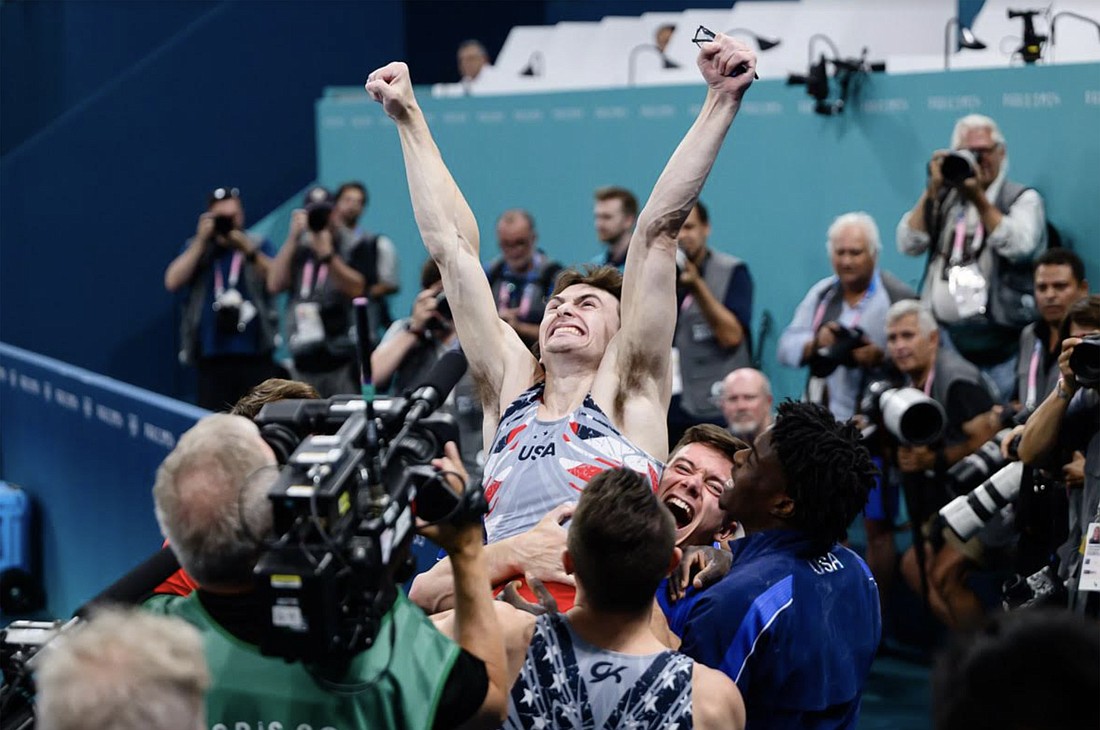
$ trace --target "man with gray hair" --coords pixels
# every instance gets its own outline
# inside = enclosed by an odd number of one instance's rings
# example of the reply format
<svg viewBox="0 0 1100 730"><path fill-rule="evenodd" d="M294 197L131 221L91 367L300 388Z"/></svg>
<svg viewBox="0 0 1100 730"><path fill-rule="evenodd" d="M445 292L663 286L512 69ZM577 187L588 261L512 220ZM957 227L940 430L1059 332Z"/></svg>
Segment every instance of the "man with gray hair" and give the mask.
<svg viewBox="0 0 1100 730"><path fill-rule="evenodd" d="M358 654L308 665L262 655L259 648L273 617L273 607L255 587L253 569L272 533L273 515L267 496L276 460L253 422L238 416L220 414L207 417L186 433L159 468L153 492L158 522L184 568L200 586L189 596L156 596L144 604L153 611L181 617L200 629L213 679L205 707L211 726L237 727L245 719L267 727L409 728L497 727L507 707L503 645L497 625L482 552L480 523L422 526L420 532L448 550L454 570L456 589L456 643L441 634L401 590L381 621L375 642ZM447 458L434 463L443 473L463 475L455 444L447 443ZM464 486L458 477L449 480L455 492Z"/></svg>
<svg viewBox="0 0 1100 730"><path fill-rule="evenodd" d="M834 274L815 283L799 305L792 320L779 338L778 361L790 367L810 366L810 377L807 387L807 400L826 405L838 420L844 421L855 415L862 390L869 381L869 373L882 364L885 346L885 314L892 303L917 297L914 291L890 273L879 268L878 261L881 246L878 229L873 219L865 212L850 212L837 217L828 229L827 247Z"/></svg>
<svg viewBox="0 0 1100 730"><path fill-rule="evenodd" d="M153 615L136 609L127 611L109 609L95 614L87 623L75 626L48 644L38 656L35 674L37 723L40 730L199 730L205 727L204 694L210 683L199 632L180 619Z"/></svg>
<svg viewBox="0 0 1100 730"><path fill-rule="evenodd" d="M774 399L770 382L766 375L752 367L734 369L722 381L718 400L728 431L733 435L749 443L771 426L773 421L772 411Z"/></svg>
<svg viewBox="0 0 1100 730"><path fill-rule="evenodd" d="M527 346L531 346L538 341L539 327L544 315L547 300L554 288L555 280L564 267L537 248L537 234L533 216L524 209L508 209L497 220L496 233L501 255L486 265L486 272L500 318L513 328Z"/></svg>
<svg viewBox="0 0 1100 730"><path fill-rule="evenodd" d="M904 485L910 517L916 527L928 523L952 496L943 475L949 467L975 451L999 430L999 412L978 368L952 351L939 348L939 331L931 312L918 301L902 301L891 306L886 316L887 350L890 358L904 378L904 385L921 390L944 408L947 428L940 440L930 445L894 444L892 449L894 465ZM927 534L928 544L935 552L917 552L921 544L909 549L902 559L902 574L913 590L926 595L929 607L950 629L968 629L976 627L983 617L984 609L978 597L965 583L969 573L989 558L988 548L995 547L985 533L963 544L944 527L942 534Z"/></svg>
<svg viewBox="0 0 1100 730"><path fill-rule="evenodd" d="M952 150L936 150L928 164L927 184L912 209L901 216L896 232L898 251L911 256L929 255L920 296L946 332L943 345L952 347L993 379L997 386L999 399L1006 402L1013 392L1019 332L1036 318L1031 261L1047 247L1047 235L1043 200L1036 190L1007 179L1008 161L1005 139L993 118L975 114L958 119L952 137Z"/></svg>

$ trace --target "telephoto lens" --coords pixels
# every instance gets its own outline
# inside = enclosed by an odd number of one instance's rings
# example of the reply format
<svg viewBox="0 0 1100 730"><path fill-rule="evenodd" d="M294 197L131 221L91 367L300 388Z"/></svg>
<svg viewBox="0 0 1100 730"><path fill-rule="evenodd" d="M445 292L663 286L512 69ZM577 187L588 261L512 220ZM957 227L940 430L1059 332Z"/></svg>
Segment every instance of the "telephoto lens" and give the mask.
<svg viewBox="0 0 1100 730"><path fill-rule="evenodd" d="M965 542L975 535L994 517L1018 497L1024 465L1018 461L1005 466L971 492L957 497L939 510L939 514L960 539Z"/></svg>
<svg viewBox="0 0 1100 730"><path fill-rule="evenodd" d="M1100 334L1086 335L1074 348L1069 360L1069 364L1074 373L1076 381L1083 387L1093 389L1100 389Z"/></svg>
<svg viewBox="0 0 1100 730"><path fill-rule="evenodd" d="M967 179L976 175L977 165L977 159L969 150L956 150L945 155L941 163L941 170L944 180L953 185L958 185Z"/></svg>

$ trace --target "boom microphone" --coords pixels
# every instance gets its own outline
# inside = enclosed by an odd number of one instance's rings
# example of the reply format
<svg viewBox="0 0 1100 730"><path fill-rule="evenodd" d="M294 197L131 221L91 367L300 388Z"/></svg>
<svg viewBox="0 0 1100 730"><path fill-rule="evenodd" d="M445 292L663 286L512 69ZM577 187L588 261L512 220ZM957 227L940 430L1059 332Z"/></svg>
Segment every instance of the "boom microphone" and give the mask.
<svg viewBox="0 0 1100 730"><path fill-rule="evenodd" d="M413 424L434 411L443 403L467 370L467 359L461 351L452 350L445 353L434 365L426 377L424 382L413 391L409 397L409 404L405 419L405 424Z"/></svg>

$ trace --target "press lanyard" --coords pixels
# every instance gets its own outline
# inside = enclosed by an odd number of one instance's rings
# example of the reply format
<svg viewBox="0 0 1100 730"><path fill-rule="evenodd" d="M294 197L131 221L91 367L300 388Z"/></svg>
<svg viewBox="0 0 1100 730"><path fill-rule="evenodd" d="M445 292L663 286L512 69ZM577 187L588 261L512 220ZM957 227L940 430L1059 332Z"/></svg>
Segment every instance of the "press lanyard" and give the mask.
<svg viewBox="0 0 1100 730"><path fill-rule="evenodd" d="M853 327L857 327L861 319L864 307L874 293L877 287L877 275L873 275L870 284L859 301L851 308L855 310L855 314L848 326ZM811 331L816 332L821 325L823 320L827 305L832 299L832 297L827 296L822 298L817 307L811 327ZM834 297L839 290L839 279L830 287Z"/></svg>
<svg viewBox="0 0 1100 730"><path fill-rule="evenodd" d="M934 360L928 376L922 391L928 396L931 397L932 386L934 381L935 375L935 365Z"/></svg>
<svg viewBox="0 0 1100 730"><path fill-rule="evenodd" d="M960 210L956 220L954 239L951 260L952 265L960 263L963 259L965 249L966 229L966 209ZM979 219L974 235L972 243L972 248L976 250L980 249L984 240L984 227Z"/></svg>
<svg viewBox="0 0 1100 730"><path fill-rule="evenodd" d="M537 251L533 258L530 271L525 276L524 287L518 309L518 316L525 319L529 314L533 303L535 284L543 264L543 255ZM515 284L506 280L502 282L498 294L498 312L510 308L512 293L515 289Z"/></svg>
<svg viewBox="0 0 1100 730"><path fill-rule="evenodd" d="M327 278L328 266L322 263L317 269L316 281L314 285L314 265L312 260L307 260L304 266L303 270L300 294L300 298L304 300L309 298L315 286L318 290L325 285L324 284Z"/></svg>
<svg viewBox="0 0 1100 730"><path fill-rule="evenodd" d="M243 255L240 251L236 251L233 255L231 263L228 283L229 289L235 289L237 284L243 259ZM214 269L215 277L215 292L218 297L225 292L226 288L221 271L221 267L215 263Z"/></svg>
<svg viewBox="0 0 1100 730"><path fill-rule="evenodd" d="M1037 403L1038 379L1038 371L1043 347L1040 340L1037 336L1029 367L1028 378L1028 390L1025 405L1028 410L1033 409Z"/></svg>

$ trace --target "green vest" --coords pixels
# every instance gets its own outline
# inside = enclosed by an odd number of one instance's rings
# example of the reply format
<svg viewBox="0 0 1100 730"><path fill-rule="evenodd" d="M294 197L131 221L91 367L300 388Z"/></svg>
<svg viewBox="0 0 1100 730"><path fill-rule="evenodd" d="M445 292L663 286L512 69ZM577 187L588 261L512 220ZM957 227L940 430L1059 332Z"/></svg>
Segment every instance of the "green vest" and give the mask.
<svg viewBox="0 0 1100 730"><path fill-rule="evenodd" d="M214 622L196 596L154 596L144 606L153 612L179 616L194 625L203 636L205 653L212 680L206 706L208 727L212 730L256 730L352 730L356 728L426 730L432 727L442 690L460 650L455 643L437 631L420 609L399 592L397 601L382 622L375 646L355 657L345 671L337 673L260 654L256 646L239 641Z"/></svg>

